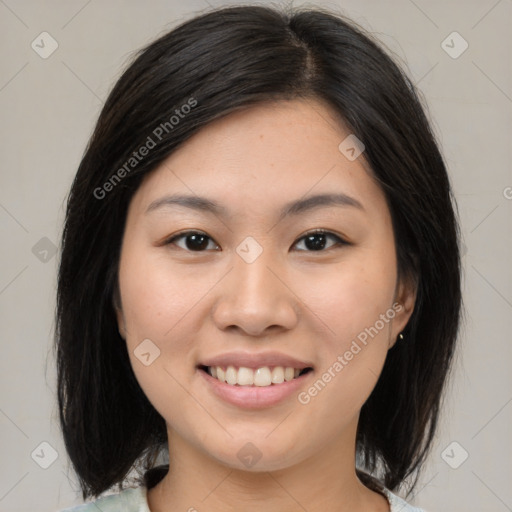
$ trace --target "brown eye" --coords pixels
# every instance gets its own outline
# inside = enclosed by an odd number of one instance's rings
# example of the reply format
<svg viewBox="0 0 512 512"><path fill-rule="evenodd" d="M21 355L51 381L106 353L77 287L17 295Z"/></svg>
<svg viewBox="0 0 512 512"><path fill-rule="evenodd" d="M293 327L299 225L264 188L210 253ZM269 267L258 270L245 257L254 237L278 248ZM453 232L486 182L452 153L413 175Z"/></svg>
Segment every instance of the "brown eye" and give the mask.
<svg viewBox="0 0 512 512"><path fill-rule="evenodd" d="M187 231L174 236L166 241L165 245L173 244L185 250L196 252L201 252L207 249L209 241L213 241L209 236L204 233L196 231ZM180 246L176 241L182 239L186 240L184 246ZM218 247L216 243L214 247Z"/></svg>
<svg viewBox="0 0 512 512"><path fill-rule="evenodd" d="M327 247L327 250L334 246L339 245L347 245L347 242L338 236L330 232L322 230L317 230L308 233L299 239L299 240L295 245L304 240L304 244L307 252L321 252L325 250L328 242L328 239L335 240L335 243ZM305 249L299 249L302 251Z"/></svg>
<svg viewBox="0 0 512 512"><path fill-rule="evenodd" d="M218 245L214 243L212 238L202 232L196 231L186 231L173 236L165 242L165 245L175 245L187 251L194 252L203 252L209 249L219 250ZM348 245L348 242L333 233L323 230L316 230L306 234L293 245L296 246L304 240L305 249L299 249L300 251L311 252L324 252L329 249L338 245ZM184 244L180 245L177 241L184 239ZM209 247L209 242L213 243L214 247ZM334 241L329 246L329 239Z"/></svg>

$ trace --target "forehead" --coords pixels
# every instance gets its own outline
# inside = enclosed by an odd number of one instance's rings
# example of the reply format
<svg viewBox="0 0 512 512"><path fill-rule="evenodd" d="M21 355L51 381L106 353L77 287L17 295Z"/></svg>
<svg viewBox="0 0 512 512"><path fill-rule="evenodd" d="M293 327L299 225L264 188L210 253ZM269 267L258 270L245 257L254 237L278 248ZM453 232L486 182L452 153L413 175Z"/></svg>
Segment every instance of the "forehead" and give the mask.
<svg viewBox="0 0 512 512"><path fill-rule="evenodd" d="M207 125L189 139L144 179L133 199L134 207L141 210L168 193L183 193L211 198L234 213L245 214L252 212L259 215L270 214L274 207L282 212L282 206L292 200L311 195L325 193L341 193L354 198L360 202L382 207L384 199L383 193L372 177L363 153L359 158L351 160L339 149L340 144L351 134L330 108L318 100L293 100L262 103L230 114Z"/></svg>

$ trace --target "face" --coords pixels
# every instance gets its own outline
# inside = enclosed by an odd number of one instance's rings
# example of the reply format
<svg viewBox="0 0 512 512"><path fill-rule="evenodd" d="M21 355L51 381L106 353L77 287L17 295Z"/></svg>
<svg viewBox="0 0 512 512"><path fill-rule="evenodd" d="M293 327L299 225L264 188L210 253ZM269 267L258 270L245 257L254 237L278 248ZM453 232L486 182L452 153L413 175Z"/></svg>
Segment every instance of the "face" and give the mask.
<svg viewBox="0 0 512 512"><path fill-rule="evenodd" d="M363 154L352 162L337 147L349 135L324 104L314 101L296 100L262 104L217 120L192 137L144 180L130 203L122 248L119 273L121 306L118 310L119 330L126 341L132 367L145 394L167 423L170 444L181 443L211 460L233 468L250 469L258 457L257 470L283 469L327 451L336 443L354 438L359 412L377 382L388 351L409 319L415 299L411 288L397 281L396 252L390 214L384 195L365 166Z"/></svg>

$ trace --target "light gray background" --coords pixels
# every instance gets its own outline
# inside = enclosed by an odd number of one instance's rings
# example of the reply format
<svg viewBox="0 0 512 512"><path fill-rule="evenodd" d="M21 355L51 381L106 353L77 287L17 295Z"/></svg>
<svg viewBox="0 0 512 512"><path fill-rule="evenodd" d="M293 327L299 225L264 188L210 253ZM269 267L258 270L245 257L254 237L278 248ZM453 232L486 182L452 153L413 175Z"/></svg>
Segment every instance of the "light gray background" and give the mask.
<svg viewBox="0 0 512 512"><path fill-rule="evenodd" d="M57 257L51 254L52 244L58 247L67 192L103 102L131 53L183 20L221 3L196 0L185 6L176 0L140 1L26 1L0 0L0 110L1 185L0 192L0 321L2 356L0 360L0 428L1 434L0 511L51 511L80 502L75 491L78 487L67 460L56 419L55 370L52 354ZM450 1L404 0L348 0L316 3L342 12L375 33L396 55L423 92L446 159L459 206L465 243L464 286L467 319L439 434L413 501L429 511L512 511L512 378L510 373L512 314L512 199L511 144L512 93L511 50L512 0ZM58 42L58 49L44 60L30 45L45 30ZM470 46L457 58L452 58L440 44L456 30ZM40 443L47 441L59 456L46 470L39 465L51 462L52 449ZM462 48L460 40L448 38L452 53ZM465 451L470 455L461 465Z"/></svg>

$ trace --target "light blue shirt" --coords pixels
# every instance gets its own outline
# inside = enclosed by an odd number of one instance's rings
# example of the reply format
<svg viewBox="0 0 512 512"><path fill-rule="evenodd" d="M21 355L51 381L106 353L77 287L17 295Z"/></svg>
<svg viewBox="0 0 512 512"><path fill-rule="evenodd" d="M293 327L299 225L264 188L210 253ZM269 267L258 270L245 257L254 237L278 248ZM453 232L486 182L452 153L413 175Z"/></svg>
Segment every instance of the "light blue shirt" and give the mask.
<svg viewBox="0 0 512 512"><path fill-rule="evenodd" d="M99 498L94 502L65 509L60 512L151 512L148 505L147 498L147 490L145 486L134 488L127 488L118 493L105 496ZM410 505L401 498L386 489L383 490L386 495L390 506L390 512L425 512L423 509L417 508ZM189 510L194 511L193 506Z"/></svg>

